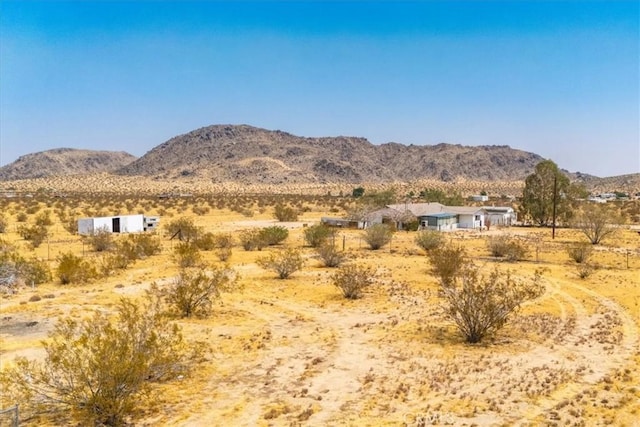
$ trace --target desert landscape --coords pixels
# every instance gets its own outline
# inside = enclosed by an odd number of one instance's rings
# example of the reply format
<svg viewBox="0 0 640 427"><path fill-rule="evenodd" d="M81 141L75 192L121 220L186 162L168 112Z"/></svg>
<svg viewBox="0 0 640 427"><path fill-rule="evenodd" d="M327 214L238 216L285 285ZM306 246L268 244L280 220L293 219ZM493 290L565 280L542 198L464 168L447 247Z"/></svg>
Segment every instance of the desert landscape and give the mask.
<svg viewBox="0 0 640 427"><path fill-rule="evenodd" d="M488 230L465 230L443 233L446 243L462 247L483 274L496 268L526 282L539 270L544 291L539 297L525 302L503 327L476 344L468 344L454 323L443 315L444 302L438 278L432 271L432 260L416 243L416 231L396 231L388 244L371 251L359 229L336 229L331 242L346 258L345 264L370 268L372 282L358 299L347 299L333 283L336 268L326 267L305 238L305 230L318 225L323 217L345 217L356 202L348 185L310 186L272 192L270 187L209 192L186 181L160 189L157 180L137 180L141 194L116 193L115 189L135 185L131 178L99 175L95 177L4 182L7 196L0 200L7 227L1 235L3 250L42 261L53 275L38 285L23 283L1 296L1 369L10 369L18 358L45 361L43 346L61 317L88 318L98 311L113 317L122 298L137 302L148 298L148 289L168 289L180 274L177 239L171 239L170 223L190 219L200 234L233 236L227 252L200 249L196 270L224 268L236 275L235 286L215 298L207 316L169 316L169 322L180 327L187 344L204 348L187 373L169 381L154 382L125 420L133 425L312 425L469 425L602 425L635 426L640 412L640 347L639 234L633 229L637 199L616 204L622 212L631 213L614 237L594 246L587 275L566 250L586 238L579 230L560 228L553 240L550 228L493 226ZM89 240L67 230L75 217L136 213L160 217L160 228L152 235L160 243L160 252L80 283L62 284L56 274L62 255L70 253L98 268L110 251L95 252ZM77 423L74 413L51 407L44 412L6 392L2 394L3 409L19 403L21 425L56 425ZM267 227L286 228L285 240L255 251L242 248L242 233ZM264 266L262 259L293 249L302 257L303 267L284 280ZM486 244L497 236L507 236L528 249L522 258L511 262L492 256ZM50 218L47 238L34 248L19 232L21 225L34 223L44 217ZM287 206L299 213L294 221L278 221L273 213L276 206ZM77 187L93 181L113 186L110 191L77 193ZM521 190L522 182L490 189L489 195ZM464 193L480 189L472 183L455 190ZM1 425L11 425L11 412L0 416ZM54 192L43 190L63 181L68 184ZM127 234L113 235L114 242L127 240Z"/></svg>

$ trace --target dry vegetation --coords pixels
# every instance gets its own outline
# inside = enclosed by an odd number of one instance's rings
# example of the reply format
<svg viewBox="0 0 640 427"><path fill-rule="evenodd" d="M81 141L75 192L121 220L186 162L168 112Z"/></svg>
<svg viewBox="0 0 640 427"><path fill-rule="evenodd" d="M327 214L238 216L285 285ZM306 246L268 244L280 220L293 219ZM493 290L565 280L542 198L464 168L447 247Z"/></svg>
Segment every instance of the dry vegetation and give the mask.
<svg viewBox="0 0 640 427"><path fill-rule="evenodd" d="M347 299L333 281L337 270L326 266L305 239L305 230L324 216L342 216L351 206L351 198L337 196L340 191L350 195L350 188L315 188L285 196L286 189L257 196L245 190L204 193L210 187L174 188L173 193L191 193L191 197L114 194L72 195L73 179L66 197L55 197L43 191L30 197L0 198L6 229L0 236L4 250L46 263L53 277L41 284L24 284L1 296L0 319L1 368L11 367L18 356L44 361L43 340L53 331L57 320L70 314L80 319L91 319L97 309L106 316L116 314L121 297L143 301L149 289L170 291L182 273L175 256L179 241L169 239L165 226L175 219L190 218L200 235L212 232L211 250L198 250L198 263L215 272L233 270L236 285L230 293L213 292L206 304L206 316L173 316L168 321L182 329L186 343L206 343L204 354L192 371L176 380L153 384L127 419L137 425L483 425L599 425L634 426L640 417L640 288L640 235L624 228L613 239L593 248L588 257L593 273L582 279L568 251L586 238L577 230L560 229L552 241L550 229L491 227L491 231L445 233L446 243L462 248L487 276L498 266L511 271L513 279L524 279L542 270L543 296L525 303L504 327L478 344L468 345L456 326L443 315L443 300L430 258L416 243L416 232L397 231L387 246L371 251L359 230L341 230L329 240L346 255L345 266L358 265L376 280L360 288L357 299ZM68 231L69 218L115 213L142 213L161 216L161 252L134 258L125 267L99 274L103 258L114 251L95 252L89 242ZM260 230L274 225L288 229L286 241L256 250L243 250L238 237L243 230ZM94 266L96 274L77 283L61 284L55 272L66 253ZM259 263L293 248L303 257L303 267L284 281ZM25 407L22 413L24 425L63 425L73 423L68 412L60 411L35 414ZM492 255L489 243L505 234L528 251L510 262ZM33 226L48 211L47 237L37 248L20 236L19 225ZM295 209L299 213L297 222L276 222L273 209L278 204ZM114 237L113 248L125 247L125 235ZM2 408L18 404L3 394ZM223 262L218 255L222 246L230 252ZM32 190L49 185L31 182ZM136 188L158 184L136 182ZM637 206L621 208L636 212Z"/></svg>

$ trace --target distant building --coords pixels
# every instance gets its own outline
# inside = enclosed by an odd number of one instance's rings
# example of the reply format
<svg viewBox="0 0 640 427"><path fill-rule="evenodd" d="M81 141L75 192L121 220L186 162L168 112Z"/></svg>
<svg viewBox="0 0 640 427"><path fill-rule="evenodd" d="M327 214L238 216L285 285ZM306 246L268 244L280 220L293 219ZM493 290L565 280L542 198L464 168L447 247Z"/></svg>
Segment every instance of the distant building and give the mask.
<svg viewBox="0 0 640 427"><path fill-rule="evenodd" d="M485 202L489 200L489 196L487 195L474 195L470 198L474 201Z"/></svg>
<svg viewBox="0 0 640 427"><path fill-rule="evenodd" d="M104 217L82 218L78 220L78 234L83 235L91 235L100 230L105 230L111 233L126 233L141 232L149 230L153 230L157 228L159 224L159 217L146 217L140 213L136 215L121 215Z"/></svg>

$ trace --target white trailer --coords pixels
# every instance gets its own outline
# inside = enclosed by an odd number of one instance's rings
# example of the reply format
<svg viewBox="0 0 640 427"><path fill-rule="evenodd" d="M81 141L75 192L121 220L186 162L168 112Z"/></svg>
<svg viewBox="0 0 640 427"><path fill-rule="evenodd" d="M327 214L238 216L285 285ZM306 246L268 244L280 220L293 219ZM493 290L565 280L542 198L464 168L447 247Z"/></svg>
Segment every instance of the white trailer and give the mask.
<svg viewBox="0 0 640 427"><path fill-rule="evenodd" d="M78 219L78 234L83 235L91 235L100 230L105 230L112 233L121 233L142 232L145 230L144 215L140 214L135 215L123 215L104 217L84 218Z"/></svg>

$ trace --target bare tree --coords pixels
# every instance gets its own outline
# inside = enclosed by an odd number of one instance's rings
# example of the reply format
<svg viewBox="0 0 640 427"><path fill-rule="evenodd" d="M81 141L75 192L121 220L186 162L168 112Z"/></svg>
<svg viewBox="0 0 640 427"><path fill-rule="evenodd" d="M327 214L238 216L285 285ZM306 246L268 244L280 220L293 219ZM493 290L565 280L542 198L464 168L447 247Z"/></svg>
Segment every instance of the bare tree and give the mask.
<svg viewBox="0 0 640 427"><path fill-rule="evenodd" d="M582 208L580 212L576 215L572 224L574 228L581 230L593 245L599 244L606 238L611 237L617 230L616 225L620 223L619 217L609 209L602 205L589 203Z"/></svg>

